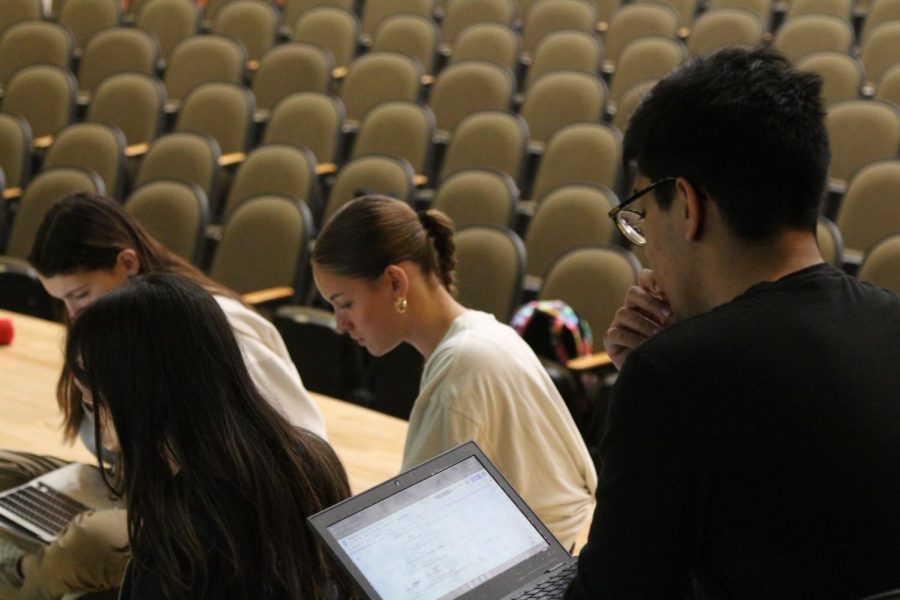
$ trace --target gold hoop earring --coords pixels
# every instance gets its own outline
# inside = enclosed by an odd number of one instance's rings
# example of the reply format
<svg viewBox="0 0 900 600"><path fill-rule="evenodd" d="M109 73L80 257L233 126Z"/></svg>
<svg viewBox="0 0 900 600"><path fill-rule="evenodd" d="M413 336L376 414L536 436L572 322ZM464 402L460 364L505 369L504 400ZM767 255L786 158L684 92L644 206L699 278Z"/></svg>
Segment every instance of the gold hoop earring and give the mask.
<svg viewBox="0 0 900 600"><path fill-rule="evenodd" d="M404 297L400 297L395 300L395 308L398 313L402 314L406 312L408 307L408 300Z"/></svg>

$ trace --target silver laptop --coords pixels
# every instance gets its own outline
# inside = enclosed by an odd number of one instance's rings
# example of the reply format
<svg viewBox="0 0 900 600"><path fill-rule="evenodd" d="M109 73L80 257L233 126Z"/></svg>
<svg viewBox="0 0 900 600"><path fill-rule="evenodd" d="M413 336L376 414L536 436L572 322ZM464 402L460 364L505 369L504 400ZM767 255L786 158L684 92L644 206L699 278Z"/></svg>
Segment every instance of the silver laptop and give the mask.
<svg viewBox="0 0 900 600"><path fill-rule="evenodd" d="M560 598L574 575L576 561L541 522L473 441L468 442L373 488L310 517L308 521L339 562L371 600L494 600L518 598Z"/></svg>
<svg viewBox="0 0 900 600"><path fill-rule="evenodd" d="M78 463L71 463L32 480L23 485L0 493L0 527L16 536L32 542L51 543L76 515L90 509L98 510L119 507L124 508L124 501L113 499L96 467Z"/></svg>

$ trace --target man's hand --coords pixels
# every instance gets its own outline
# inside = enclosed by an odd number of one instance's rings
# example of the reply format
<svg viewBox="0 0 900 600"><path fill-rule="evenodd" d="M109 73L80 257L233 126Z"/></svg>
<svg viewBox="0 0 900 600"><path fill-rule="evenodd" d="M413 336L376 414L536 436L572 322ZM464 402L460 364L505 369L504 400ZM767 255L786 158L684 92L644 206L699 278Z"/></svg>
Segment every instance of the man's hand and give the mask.
<svg viewBox="0 0 900 600"><path fill-rule="evenodd" d="M672 322L672 310L664 295L657 286L654 272L648 269L643 269L638 276L638 285L630 287L626 294L624 305L617 310L612 324L605 334L603 340L605 349L615 366L620 370L629 353Z"/></svg>

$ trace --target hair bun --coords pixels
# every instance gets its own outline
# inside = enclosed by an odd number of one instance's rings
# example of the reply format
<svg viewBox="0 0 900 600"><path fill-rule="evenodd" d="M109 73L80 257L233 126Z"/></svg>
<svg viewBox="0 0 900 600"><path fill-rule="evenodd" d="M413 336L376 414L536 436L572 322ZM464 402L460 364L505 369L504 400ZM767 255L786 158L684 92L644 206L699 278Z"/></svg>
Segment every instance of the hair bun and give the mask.
<svg viewBox="0 0 900 600"><path fill-rule="evenodd" d="M426 232L429 236L433 236L433 231L434 221L428 210L420 210L416 211L419 220Z"/></svg>

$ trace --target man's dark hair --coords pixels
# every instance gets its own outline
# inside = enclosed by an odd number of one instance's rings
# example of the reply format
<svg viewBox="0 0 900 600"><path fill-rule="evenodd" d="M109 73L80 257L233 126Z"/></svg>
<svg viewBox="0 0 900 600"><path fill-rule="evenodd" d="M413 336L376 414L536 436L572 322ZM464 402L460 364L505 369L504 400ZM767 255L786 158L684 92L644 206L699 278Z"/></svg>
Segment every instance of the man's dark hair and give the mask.
<svg viewBox="0 0 900 600"><path fill-rule="evenodd" d="M793 69L784 57L767 47L751 49L728 48L690 62L659 82L634 112L625 139L625 161L634 161L641 173L652 180L673 176L683 177L716 202L728 226L742 239L756 241L771 238L780 228L814 229L830 158L820 93L822 82L818 76ZM668 209L672 200L671 185L655 196L662 209Z"/></svg>

